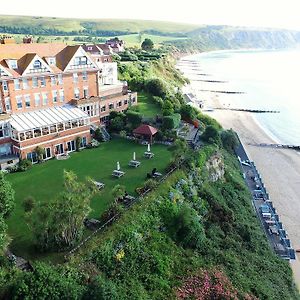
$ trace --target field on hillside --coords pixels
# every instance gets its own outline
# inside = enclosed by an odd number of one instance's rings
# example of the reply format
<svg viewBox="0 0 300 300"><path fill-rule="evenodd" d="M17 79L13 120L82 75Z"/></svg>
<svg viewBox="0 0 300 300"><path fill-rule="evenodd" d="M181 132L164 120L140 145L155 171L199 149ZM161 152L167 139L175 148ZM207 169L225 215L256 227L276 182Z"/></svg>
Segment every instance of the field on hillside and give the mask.
<svg viewBox="0 0 300 300"><path fill-rule="evenodd" d="M191 31L199 27L198 25L184 24L180 23L166 22L162 21L140 20L112 19L73 19L50 17L41 17L19 16L12 16L0 15L0 22L1 26L37 27L51 28L68 32L76 30L83 30L91 27L94 30L105 30L107 31L112 30L116 31L137 32L148 30L154 30L164 32L186 32Z"/></svg>
<svg viewBox="0 0 300 300"><path fill-rule="evenodd" d="M167 41L183 40L186 38L182 38L170 36L163 36L147 34L130 34L128 35L116 35L121 39L125 41L128 47L139 47L145 38L149 38L156 44L161 44ZM70 45L75 44L82 44L85 42L75 41L73 40L75 36L67 35L63 36L51 35L35 35L34 38L36 42L39 38L39 42L63 43ZM25 34L9 34L14 37L17 43L22 43L22 40ZM96 36L104 41L115 36L105 37L107 36ZM2 32L0 35L4 35L7 33ZM83 37L89 37L87 36L80 36Z"/></svg>

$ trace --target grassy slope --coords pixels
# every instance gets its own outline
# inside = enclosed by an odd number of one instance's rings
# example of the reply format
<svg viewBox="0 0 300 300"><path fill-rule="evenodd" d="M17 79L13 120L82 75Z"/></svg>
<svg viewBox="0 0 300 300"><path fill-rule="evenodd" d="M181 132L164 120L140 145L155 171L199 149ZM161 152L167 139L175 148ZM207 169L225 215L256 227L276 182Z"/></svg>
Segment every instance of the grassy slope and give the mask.
<svg viewBox="0 0 300 300"><path fill-rule="evenodd" d="M255 295L261 299L300 299L293 283L291 270L287 262L282 260L271 250L264 234L254 213L249 194L239 171L236 158L225 153L226 160L226 169L230 178L223 182L203 184L206 180L205 172L199 171L198 189L200 197L192 201L194 207L200 207L196 203L205 202L203 208L208 210L208 214L200 219L205 221L206 245L202 251L183 248L168 236L167 231L158 228L164 228L157 214L162 203L168 199L170 187L175 185L180 179L188 176L190 170L176 172L168 180L133 209L125 214L118 223L113 225L105 232L91 240L78 254L73 262L75 266L80 265L94 274L100 274L116 287L122 299L174 299L173 290L187 274L193 273L200 269L216 268L224 271L238 290ZM221 209L229 209L233 215L233 223L229 227L214 217L216 208L210 203L215 201L220 204ZM121 245L126 253L121 263L115 259L116 250ZM184 201L189 202L187 196Z"/></svg>
<svg viewBox="0 0 300 300"><path fill-rule="evenodd" d="M147 172L150 172L155 166L159 171L163 171L170 159L170 153L165 146L155 145L152 149L155 154L154 159L149 160L143 159L143 153L146 149L145 147L125 140L114 140L103 144L97 149L86 150L79 153L73 153L70 159L63 161L52 160L40 165L36 165L30 170L25 173L16 173L7 176L16 192L16 208L8 221L10 236L14 239L12 243L12 249L16 254L32 258L36 255L31 247L32 237L24 220L24 211L21 204L25 197L31 195L37 200L44 201L49 201L59 193L62 189L62 178L64 169L73 170L81 181L87 176L91 176L94 180L104 182L106 186L101 194L95 197L92 201L91 206L93 210L91 217L99 217L106 208L112 199L111 190L113 186L119 183L125 185L128 192L134 194L135 188L143 183ZM120 161L121 167L126 173L124 177L119 179L112 178L111 174L113 169L115 169L117 161ZM142 163L139 168L131 168L127 166L128 162L132 157L134 150L138 158Z"/></svg>
<svg viewBox="0 0 300 300"><path fill-rule="evenodd" d="M153 101L151 96L146 93L142 92L138 94L138 101L139 113L140 113L145 117L152 117L158 114L161 114L161 109L158 104Z"/></svg>
<svg viewBox="0 0 300 300"><path fill-rule="evenodd" d="M138 32L146 30L158 30L164 32L186 32L190 31L200 26L194 25L177 23L169 22L145 20L107 19L71 19L61 18L41 17L19 16L10 16L0 15L0 24L11 26L27 26L31 27L40 26L47 28L52 28L65 31L80 30L84 30L83 22L93 23L93 30L110 30L123 31Z"/></svg>

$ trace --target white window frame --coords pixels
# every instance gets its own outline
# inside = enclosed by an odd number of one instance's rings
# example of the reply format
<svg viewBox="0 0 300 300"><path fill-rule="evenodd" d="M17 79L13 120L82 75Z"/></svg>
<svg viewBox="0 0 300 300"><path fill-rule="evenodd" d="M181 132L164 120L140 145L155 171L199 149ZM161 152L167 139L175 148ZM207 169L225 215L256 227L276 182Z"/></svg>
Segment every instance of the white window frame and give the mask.
<svg viewBox="0 0 300 300"><path fill-rule="evenodd" d="M32 76L32 87L34 88L38 88L38 77L34 76L33 78Z"/></svg>
<svg viewBox="0 0 300 300"><path fill-rule="evenodd" d="M80 99L80 92L79 88L74 88L74 98L76 99Z"/></svg>
<svg viewBox="0 0 300 300"><path fill-rule="evenodd" d="M56 77L54 76L50 76L51 81L51 85L54 86L57 84L56 79Z"/></svg>
<svg viewBox="0 0 300 300"><path fill-rule="evenodd" d="M34 96L34 100L36 108L38 106L40 106L41 102L41 94L39 93L35 93Z"/></svg>
<svg viewBox="0 0 300 300"><path fill-rule="evenodd" d="M5 107L6 111L11 111L11 104L10 97L6 97L5 100Z"/></svg>
<svg viewBox="0 0 300 300"><path fill-rule="evenodd" d="M27 95L24 95L25 108L29 108L31 105L31 99L30 94L25 94ZM28 101L27 101L29 98L29 106L27 106Z"/></svg>
<svg viewBox="0 0 300 300"><path fill-rule="evenodd" d="M17 110L18 108L19 110L23 108L23 102L22 98L24 98L20 95L16 96L15 97L17 106ZM20 108L19 106L20 103Z"/></svg>
<svg viewBox="0 0 300 300"><path fill-rule="evenodd" d="M4 93L7 92L8 92L8 82L6 81L2 81L2 88Z"/></svg>
<svg viewBox="0 0 300 300"><path fill-rule="evenodd" d="M58 74L57 77L58 83L59 85L63 85L63 74Z"/></svg>
<svg viewBox="0 0 300 300"><path fill-rule="evenodd" d="M42 95L42 105L44 106L48 105L48 92L43 92Z"/></svg>
<svg viewBox="0 0 300 300"><path fill-rule="evenodd" d="M52 97L53 103L58 103L58 95L57 90L52 90ZM55 100L56 97L56 102Z"/></svg>
<svg viewBox="0 0 300 300"><path fill-rule="evenodd" d="M22 78L22 81L23 89L28 89L29 87L28 83L28 79L26 78Z"/></svg>
<svg viewBox="0 0 300 300"><path fill-rule="evenodd" d="M45 76L41 76L40 79L40 87L46 87L46 80Z"/></svg>
<svg viewBox="0 0 300 300"><path fill-rule="evenodd" d="M60 88L59 93L60 102L64 102L65 100L64 90L62 88L61 90Z"/></svg>
<svg viewBox="0 0 300 300"><path fill-rule="evenodd" d="M15 91L21 90L21 88L20 79L16 78L18 79L14 79L14 87Z"/></svg>

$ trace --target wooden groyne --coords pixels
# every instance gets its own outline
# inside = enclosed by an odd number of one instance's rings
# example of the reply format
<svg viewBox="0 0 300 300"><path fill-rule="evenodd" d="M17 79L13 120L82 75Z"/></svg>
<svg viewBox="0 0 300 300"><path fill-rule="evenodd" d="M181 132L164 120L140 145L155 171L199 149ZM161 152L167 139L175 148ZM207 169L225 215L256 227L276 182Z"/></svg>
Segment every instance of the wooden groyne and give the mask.
<svg viewBox="0 0 300 300"><path fill-rule="evenodd" d="M300 145L295 145L283 144L261 143L248 143L248 145L250 145L260 147L273 148L286 149L290 149L300 151Z"/></svg>
<svg viewBox="0 0 300 300"><path fill-rule="evenodd" d="M199 91L206 92L218 93L227 94L245 94L245 92L239 91L231 91L215 90L208 90L202 89Z"/></svg>
<svg viewBox="0 0 300 300"><path fill-rule="evenodd" d="M260 113L280 113L280 111L274 110L267 110L251 109L234 108L225 108L221 107L217 107L212 109L219 110L223 110L238 111L243 112Z"/></svg>

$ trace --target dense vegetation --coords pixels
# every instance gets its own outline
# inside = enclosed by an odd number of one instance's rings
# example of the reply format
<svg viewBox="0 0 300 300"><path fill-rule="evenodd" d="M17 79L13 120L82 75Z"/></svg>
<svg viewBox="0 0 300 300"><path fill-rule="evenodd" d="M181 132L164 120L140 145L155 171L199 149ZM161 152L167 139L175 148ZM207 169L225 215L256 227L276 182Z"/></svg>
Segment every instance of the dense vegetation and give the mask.
<svg viewBox="0 0 300 300"><path fill-rule="evenodd" d="M173 135L173 145L170 149L172 160L169 167L177 167L176 171L159 185L152 179L141 182L142 170L134 170L135 176L129 177L129 169L126 178L117 185L109 185L109 193L100 195L100 201L109 196L112 204L106 214L101 214L101 219L109 216L116 211L120 216L116 222L105 230L98 233L64 263L58 265L42 262L34 262L32 272L23 272L17 269L14 264L1 255L0 262L0 298L12 299L160 299L299 299L288 262L282 260L272 251L258 221L251 204L251 196L244 182L234 150L237 144L236 135L231 131L224 131L217 122L185 104L178 88L187 81L174 67L174 59L170 56L147 62L139 61L119 64L121 79L128 81L130 88L142 92L142 96L149 97L160 109L161 125L160 136L167 135L175 129L181 119L191 122L196 121L200 124L202 144L201 150L191 150L185 141ZM28 212L29 222L38 243L60 249L73 243L82 233L82 220L89 212L89 185L78 182L74 173L66 173L64 190L44 205L27 198L23 208ZM110 174L114 160L128 161L128 155L124 151L129 142L117 145L123 154L106 146L107 153L105 162L96 162L93 156L86 160L77 158L77 165L72 168L77 170L81 181L86 175L86 168L96 180L100 172ZM131 130L145 117L136 109L131 108L126 113L111 113L110 118L110 129L123 134L121 129ZM118 203L130 186L133 190L133 182L141 184L135 191L153 190L129 209ZM13 206L13 192L5 177L0 177L0 184L6 192L0 195L0 204L10 212ZM2 216L0 214L0 243L3 248L9 242ZM57 169L52 169L52 188L57 186ZM31 174L38 174L46 168L46 164L30 170ZM161 154L158 164L162 165L171 155ZM19 174L12 174L23 183L23 192L27 187ZM40 175L35 184L46 181ZM72 158L63 163L69 167ZM158 117L152 115L149 122ZM72 239L64 240L71 235ZM130 155L133 149L131 144Z"/></svg>
<svg viewBox="0 0 300 300"><path fill-rule="evenodd" d="M183 155L188 161L164 183L131 210L123 213L121 219L106 231L98 235L67 263L61 266L52 266L40 263L35 264L33 272L23 273L16 270L10 270L6 263L2 261L2 286L4 295L18 299L113 299L175 299L186 299L200 294L205 288L206 299L219 295L213 299L257 299L298 299L288 262L282 260L273 253L261 229L252 207L249 194L241 175L236 157L219 146L213 143L206 146L198 152L184 150ZM218 169L210 169L206 163L216 156L222 161ZM211 180L211 172L217 172L225 171L215 182ZM209 290L203 286L207 280L209 285Z"/></svg>

